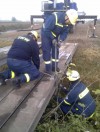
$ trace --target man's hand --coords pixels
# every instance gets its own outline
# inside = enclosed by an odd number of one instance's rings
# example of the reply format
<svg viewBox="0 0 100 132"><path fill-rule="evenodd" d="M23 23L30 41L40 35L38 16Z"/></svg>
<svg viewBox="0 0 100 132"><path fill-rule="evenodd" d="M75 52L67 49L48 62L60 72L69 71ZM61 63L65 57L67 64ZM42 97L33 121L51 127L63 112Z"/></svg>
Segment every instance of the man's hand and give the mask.
<svg viewBox="0 0 100 132"><path fill-rule="evenodd" d="M60 48L62 44L62 40L61 40L57 42L57 41L58 40L54 39L53 38L52 43L54 46L58 46Z"/></svg>
<svg viewBox="0 0 100 132"><path fill-rule="evenodd" d="M58 45L58 43L56 39L53 39L52 42L53 45L56 46Z"/></svg>
<svg viewBox="0 0 100 132"><path fill-rule="evenodd" d="M57 45L58 45L59 49L60 48L62 44L62 40L60 40Z"/></svg>

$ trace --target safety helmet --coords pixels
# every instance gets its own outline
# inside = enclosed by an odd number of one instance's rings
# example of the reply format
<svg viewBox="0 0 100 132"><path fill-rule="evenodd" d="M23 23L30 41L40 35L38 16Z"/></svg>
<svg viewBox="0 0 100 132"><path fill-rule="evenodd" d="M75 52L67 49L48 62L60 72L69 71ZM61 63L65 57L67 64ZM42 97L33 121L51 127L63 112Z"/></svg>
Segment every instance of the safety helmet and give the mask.
<svg viewBox="0 0 100 132"><path fill-rule="evenodd" d="M70 81L75 81L79 79L80 77L79 73L75 70L68 70L66 73L67 79Z"/></svg>
<svg viewBox="0 0 100 132"><path fill-rule="evenodd" d="M72 69L72 67L76 67L76 64L74 63L69 63L68 68L68 69Z"/></svg>
<svg viewBox="0 0 100 132"><path fill-rule="evenodd" d="M72 25L76 25L75 24L78 18L78 14L76 10L72 9L71 9L67 11L66 14L68 17Z"/></svg>
<svg viewBox="0 0 100 132"><path fill-rule="evenodd" d="M29 34L35 35L33 36L37 39L36 40L40 37L39 36L38 32L34 31L30 31Z"/></svg>

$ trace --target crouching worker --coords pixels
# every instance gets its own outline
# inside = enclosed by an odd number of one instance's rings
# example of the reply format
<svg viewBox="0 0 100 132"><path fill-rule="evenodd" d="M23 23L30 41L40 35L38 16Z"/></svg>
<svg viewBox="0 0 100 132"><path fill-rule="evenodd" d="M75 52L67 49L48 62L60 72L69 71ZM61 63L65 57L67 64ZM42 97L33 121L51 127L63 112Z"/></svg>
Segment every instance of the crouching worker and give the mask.
<svg viewBox="0 0 100 132"><path fill-rule="evenodd" d="M15 87L20 87L20 84L26 82L30 82L28 81L34 80L38 78L40 74L39 70L40 64L39 52L39 48L37 42L37 40L39 37L38 33L35 31L30 31L27 35L23 36L20 36L15 39L12 45L12 46L9 51L7 57L7 64L9 69L8 70L1 73L0 74L0 85L2 85L6 84L5 79L15 78L12 81L13 85L15 85Z"/></svg>
<svg viewBox="0 0 100 132"><path fill-rule="evenodd" d="M68 71L67 71L66 75L67 79L71 82L70 83L69 89L64 88L62 87L63 92L67 95L66 96L64 99L59 97L57 98L59 99L57 99L60 104L61 102L60 107L60 108L64 114L67 114L71 112L71 113L81 115L84 117L92 117L92 116L94 113L96 106L95 102L90 93L88 88L87 88L84 83L79 80L80 78L80 76L78 72L74 70L70 70Z"/></svg>

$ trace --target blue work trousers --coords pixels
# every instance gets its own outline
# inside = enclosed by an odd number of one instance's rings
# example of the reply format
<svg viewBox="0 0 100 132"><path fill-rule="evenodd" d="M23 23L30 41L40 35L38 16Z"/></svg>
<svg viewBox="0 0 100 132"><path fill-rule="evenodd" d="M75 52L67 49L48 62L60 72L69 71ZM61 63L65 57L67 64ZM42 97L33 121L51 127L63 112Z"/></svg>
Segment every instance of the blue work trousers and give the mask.
<svg viewBox="0 0 100 132"><path fill-rule="evenodd" d="M59 50L58 46L54 46L52 43L52 40L43 33L45 32L42 32L42 39L41 37L42 41L42 45L43 57L45 64L46 68L46 71L49 71L53 69L51 68L57 68L58 66L58 61L57 61L59 58ZM47 62L52 62L48 64L45 63Z"/></svg>
<svg viewBox="0 0 100 132"><path fill-rule="evenodd" d="M40 73L39 71L34 64L30 61L19 60L17 59L8 58L7 60L7 64L9 69L3 72L3 74L5 78L6 79L10 79L11 77L11 71L13 71L17 77L18 75L21 81L22 82L26 82L26 78L24 74L28 74L30 78L30 81L33 80L37 79L39 77Z"/></svg>

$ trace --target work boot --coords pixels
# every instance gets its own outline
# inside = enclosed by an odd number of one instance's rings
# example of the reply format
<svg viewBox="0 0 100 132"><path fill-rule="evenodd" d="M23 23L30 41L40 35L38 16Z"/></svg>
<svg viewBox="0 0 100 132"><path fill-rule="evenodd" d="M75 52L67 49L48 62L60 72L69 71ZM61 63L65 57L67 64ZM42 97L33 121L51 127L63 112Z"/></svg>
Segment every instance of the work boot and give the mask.
<svg viewBox="0 0 100 132"><path fill-rule="evenodd" d="M59 67L55 68L57 69L53 68L52 69L53 72L61 73L61 69L60 71Z"/></svg>
<svg viewBox="0 0 100 132"><path fill-rule="evenodd" d="M21 86L21 82L19 77L17 77L13 79L12 82L13 86L16 88L20 88Z"/></svg>
<svg viewBox="0 0 100 132"><path fill-rule="evenodd" d="M3 75L0 74L0 86L5 85L6 85L5 79Z"/></svg>

